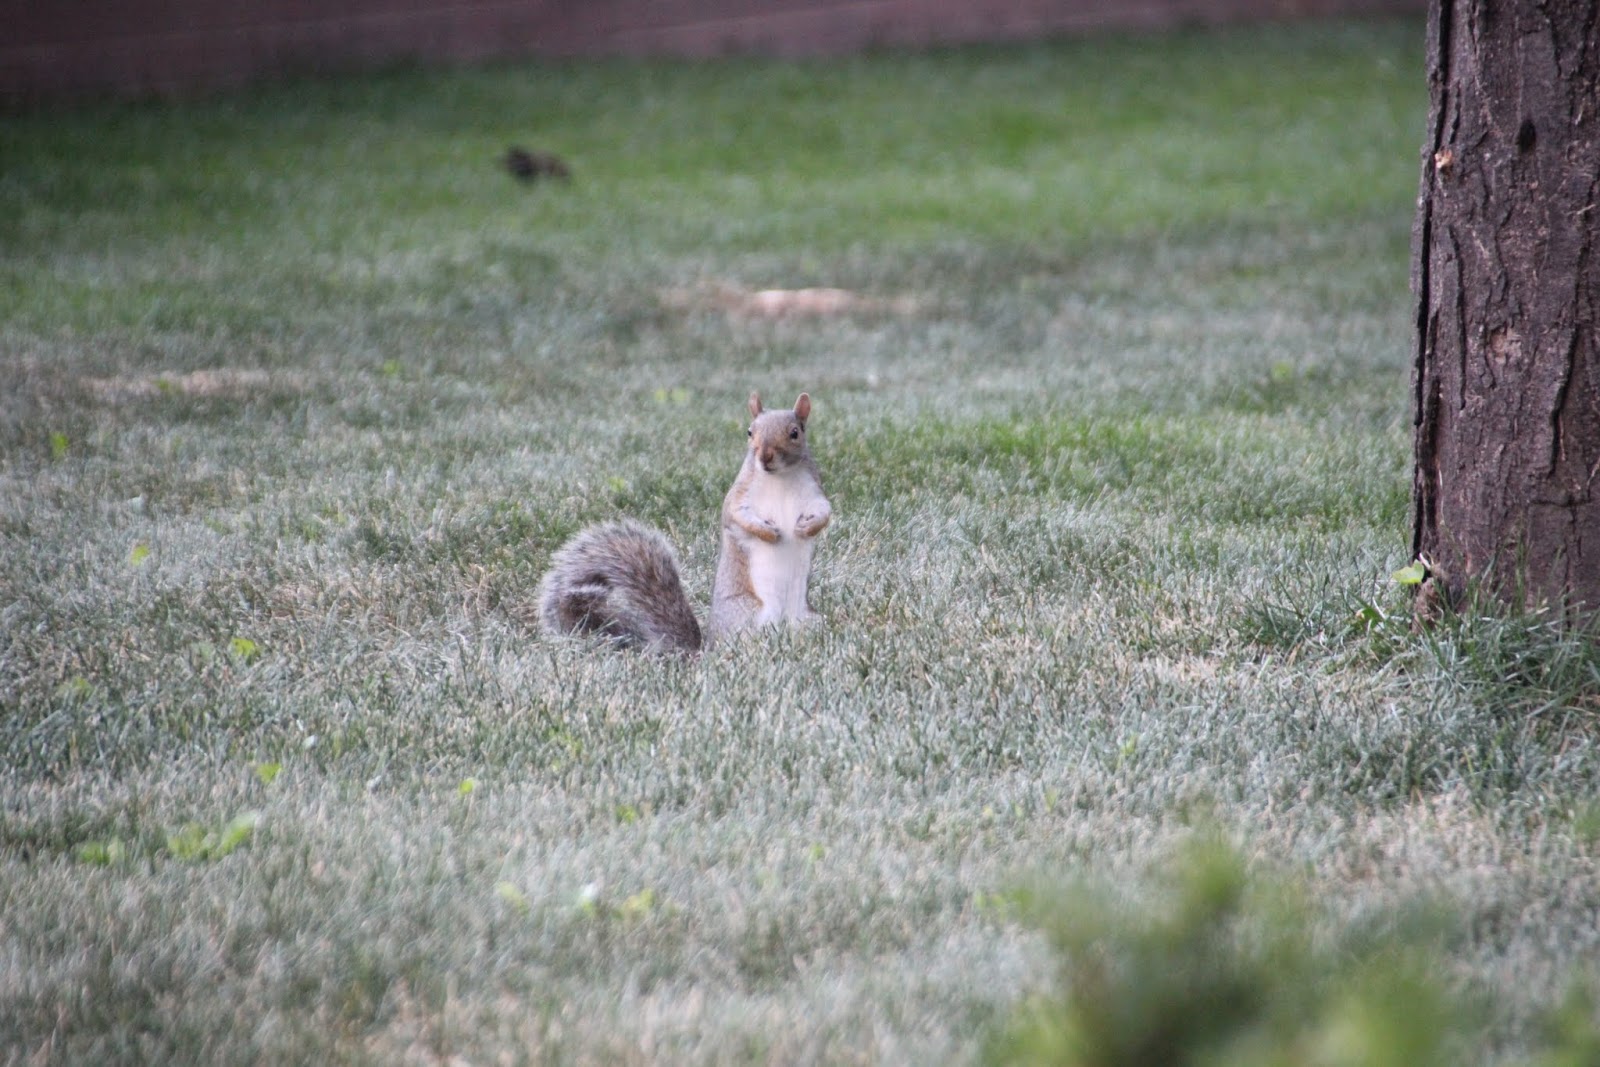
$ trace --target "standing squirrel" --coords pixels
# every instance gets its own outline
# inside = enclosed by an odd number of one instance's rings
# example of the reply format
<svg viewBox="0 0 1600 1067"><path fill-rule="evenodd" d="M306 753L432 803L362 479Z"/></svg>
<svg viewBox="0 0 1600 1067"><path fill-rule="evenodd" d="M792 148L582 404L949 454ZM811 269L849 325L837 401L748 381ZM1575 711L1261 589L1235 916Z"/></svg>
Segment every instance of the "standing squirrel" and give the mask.
<svg viewBox="0 0 1600 1067"><path fill-rule="evenodd" d="M809 396L802 392L792 409L763 411L758 393L750 394L749 444L739 473L725 497L721 514L721 543L708 626L710 641L783 621L806 622L817 618L808 601L807 586L817 538L831 520L831 505L823 493L818 468L807 445L806 424L812 410ZM630 520L587 527L556 551L540 588L540 609L545 628L554 633L598 633L623 646L641 646L674 651L699 651L703 635L682 586L676 557L663 534Z"/></svg>

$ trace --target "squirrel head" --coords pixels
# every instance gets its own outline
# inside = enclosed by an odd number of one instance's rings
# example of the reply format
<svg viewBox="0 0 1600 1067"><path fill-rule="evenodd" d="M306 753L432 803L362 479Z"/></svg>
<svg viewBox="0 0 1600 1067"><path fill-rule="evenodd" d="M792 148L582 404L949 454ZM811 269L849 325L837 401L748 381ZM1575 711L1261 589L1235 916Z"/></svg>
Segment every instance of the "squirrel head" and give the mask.
<svg viewBox="0 0 1600 1067"><path fill-rule="evenodd" d="M806 438L806 425L811 409L809 394L801 393L792 409L763 411L758 392L751 392L748 405L752 420L747 433L751 454L763 469L770 472L785 470L802 461L808 454Z"/></svg>

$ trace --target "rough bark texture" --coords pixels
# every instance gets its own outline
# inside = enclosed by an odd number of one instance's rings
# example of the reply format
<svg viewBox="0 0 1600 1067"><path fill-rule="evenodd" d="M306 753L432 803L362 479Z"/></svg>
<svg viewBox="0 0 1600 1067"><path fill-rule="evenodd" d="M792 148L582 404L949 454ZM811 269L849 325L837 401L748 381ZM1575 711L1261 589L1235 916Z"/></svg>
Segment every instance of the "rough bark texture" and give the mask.
<svg viewBox="0 0 1600 1067"><path fill-rule="evenodd" d="M1456 599L1476 579L1509 603L1564 603L1578 612L1600 610L1600 358L1596 320L1600 234L1600 1L1587 0L1431 0L1428 29L1429 127L1414 234L1412 277L1418 319L1414 380L1414 551L1431 566L1421 605Z"/></svg>

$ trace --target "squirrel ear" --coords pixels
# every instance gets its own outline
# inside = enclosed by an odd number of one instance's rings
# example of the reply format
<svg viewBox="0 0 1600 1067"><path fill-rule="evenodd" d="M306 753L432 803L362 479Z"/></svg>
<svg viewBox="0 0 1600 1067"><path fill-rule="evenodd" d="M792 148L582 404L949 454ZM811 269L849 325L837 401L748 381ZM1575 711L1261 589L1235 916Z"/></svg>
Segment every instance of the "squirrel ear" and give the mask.
<svg viewBox="0 0 1600 1067"><path fill-rule="evenodd" d="M758 391L752 391L748 400L748 407L752 417L757 417L763 411Z"/></svg>
<svg viewBox="0 0 1600 1067"><path fill-rule="evenodd" d="M794 412L797 419L802 423L808 420L811 410L811 402L808 393L801 393L797 399L794 406Z"/></svg>

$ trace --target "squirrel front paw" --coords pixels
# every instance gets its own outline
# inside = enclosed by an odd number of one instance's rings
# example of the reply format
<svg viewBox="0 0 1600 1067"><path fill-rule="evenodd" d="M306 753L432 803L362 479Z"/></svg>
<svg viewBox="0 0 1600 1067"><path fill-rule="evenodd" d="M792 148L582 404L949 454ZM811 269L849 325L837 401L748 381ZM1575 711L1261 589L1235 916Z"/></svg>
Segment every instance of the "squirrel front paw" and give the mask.
<svg viewBox="0 0 1600 1067"><path fill-rule="evenodd" d="M765 517L757 514L746 505L739 508L731 514L731 520L740 529L762 541L769 544L777 543L781 537L781 531L777 524Z"/></svg>
<svg viewBox="0 0 1600 1067"><path fill-rule="evenodd" d="M766 519L760 519L746 527L749 532L764 542L770 544L777 543L781 538L781 530L776 524Z"/></svg>
<svg viewBox="0 0 1600 1067"><path fill-rule="evenodd" d="M823 510L821 511L809 511L801 515L796 522L796 531L802 538L812 538L818 535L828 524L831 518L831 510Z"/></svg>

